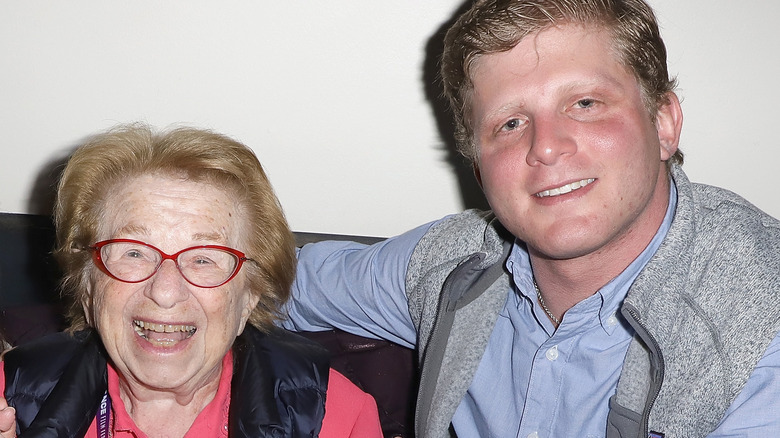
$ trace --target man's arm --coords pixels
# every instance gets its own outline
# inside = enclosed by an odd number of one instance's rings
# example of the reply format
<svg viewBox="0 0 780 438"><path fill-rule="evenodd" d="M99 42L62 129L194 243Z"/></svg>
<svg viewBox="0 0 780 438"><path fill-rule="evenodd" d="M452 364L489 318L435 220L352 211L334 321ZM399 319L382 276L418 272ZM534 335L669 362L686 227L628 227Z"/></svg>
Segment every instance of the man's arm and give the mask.
<svg viewBox="0 0 780 438"><path fill-rule="evenodd" d="M707 438L722 438L742 436L755 437L764 437L777 436L780 429L780 375L780 334L778 334L770 344L740 393L732 403L718 427Z"/></svg>
<svg viewBox="0 0 780 438"><path fill-rule="evenodd" d="M289 318L281 324L289 330L306 331L318 331L336 328L358 335L388 340L412 348L416 342L416 331L409 314L405 286L405 279L408 262L417 243L432 224L427 224L406 233L369 246L351 242L329 241L306 245L299 250L296 279L292 288L292 296L287 306Z"/></svg>

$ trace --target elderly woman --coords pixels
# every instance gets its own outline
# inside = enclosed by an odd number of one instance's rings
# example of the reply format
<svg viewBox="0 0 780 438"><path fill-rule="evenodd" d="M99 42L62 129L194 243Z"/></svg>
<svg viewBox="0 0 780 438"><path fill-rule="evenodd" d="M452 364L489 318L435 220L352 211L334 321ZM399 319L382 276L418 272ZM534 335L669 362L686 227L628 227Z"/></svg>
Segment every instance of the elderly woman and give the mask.
<svg viewBox="0 0 780 438"><path fill-rule="evenodd" d="M63 290L72 298L69 330L6 353L0 380L8 404L15 409L16 430L24 436L112 437L381 437L374 400L330 368L326 352L319 346L275 327L274 323L289 292L295 268L294 241L279 204L256 156L245 146L224 136L195 129L180 129L159 135L144 126L130 125L101 134L76 151L65 168L59 188L55 217L58 235L57 253L64 270ZM0 431L12 437L14 411L0 404Z"/></svg>

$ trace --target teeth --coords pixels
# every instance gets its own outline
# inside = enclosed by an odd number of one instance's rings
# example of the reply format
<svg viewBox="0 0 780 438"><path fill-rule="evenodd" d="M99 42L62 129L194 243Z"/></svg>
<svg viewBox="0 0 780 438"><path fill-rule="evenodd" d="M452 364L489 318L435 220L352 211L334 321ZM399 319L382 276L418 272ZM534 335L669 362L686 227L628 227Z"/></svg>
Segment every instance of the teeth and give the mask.
<svg viewBox="0 0 780 438"><path fill-rule="evenodd" d="M159 333L188 332L194 332L196 327L189 325L179 325L163 324L159 324L138 320L134 320L134 324L140 329L147 330Z"/></svg>
<svg viewBox="0 0 780 438"><path fill-rule="evenodd" d="M533 195L540 198L556 196L568 193L586 186L590 184L596 180L593 178L588 178L575 182L556 188L548 190L542 191Z"/></svg>
<svg viewBox="0 0 780 438"><path fill-rule="evenodd" d="M169 346L174 345L177 341L189 338L196 332L196 327L191 325L158 324L140 320L133 320L134 327L137 334L148 341L161 346ZM179 335L171 337L170 335L161 336L160 334L170 334L172 333L180 333Z"/></svg>

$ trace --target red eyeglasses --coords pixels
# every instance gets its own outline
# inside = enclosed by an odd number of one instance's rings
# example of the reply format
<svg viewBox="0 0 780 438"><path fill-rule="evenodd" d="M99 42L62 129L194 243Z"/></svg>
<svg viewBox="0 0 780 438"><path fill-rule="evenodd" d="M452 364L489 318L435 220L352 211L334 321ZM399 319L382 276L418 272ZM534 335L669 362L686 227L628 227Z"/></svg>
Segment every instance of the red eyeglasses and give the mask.
<svg viewBox="0 0 780 438"><path fill-rule="evenodd" d="M139 283L151 278L158 270L165 260L172 260L183 277L192 285L204 288L214 288L223 285L236 276L245 261L253 261L240 251L228 247L216 245L206 245L190 247L170 255L147 243L130 239L111 239L96 243L88 248L93 251L93 259L96 265L108 275L117 280L128 283Z"/></svg>

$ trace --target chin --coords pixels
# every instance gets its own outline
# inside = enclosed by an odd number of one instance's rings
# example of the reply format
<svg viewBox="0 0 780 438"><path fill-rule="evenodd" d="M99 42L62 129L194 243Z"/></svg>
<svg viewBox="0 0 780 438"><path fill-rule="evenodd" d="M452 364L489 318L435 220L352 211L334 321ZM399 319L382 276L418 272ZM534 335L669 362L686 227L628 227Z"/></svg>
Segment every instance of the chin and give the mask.
<svg viewBox="0 0 780 438"><path fill-rule="evenodd" d="M565 229L561 229L544 233L544 237L528 244L540 255L547 258L555 260L570 260L593 254L597 252L606 245L603 239L593 239L601 234L597 231L595 231L582 227L575 228L577 232L571 232L575 229L566 226Z"/></svg>

